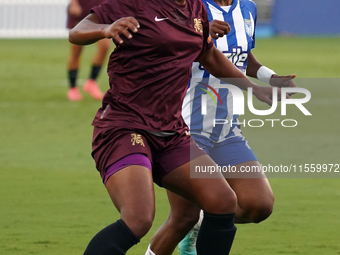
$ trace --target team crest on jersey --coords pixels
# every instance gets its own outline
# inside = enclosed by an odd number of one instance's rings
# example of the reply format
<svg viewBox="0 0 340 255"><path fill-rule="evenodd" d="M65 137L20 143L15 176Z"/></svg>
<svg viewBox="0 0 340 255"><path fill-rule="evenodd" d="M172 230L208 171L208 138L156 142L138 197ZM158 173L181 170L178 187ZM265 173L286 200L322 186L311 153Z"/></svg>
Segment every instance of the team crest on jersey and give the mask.
<svg viewBox="0 0 340 255"><path fill-rule="evenodd" d="M244 19L245 29L246 32L248 36L252 38L254 33L254 30L251 20L248 19Z"/></svg>
<svg viewBox="0 0 340 255"><path fill-rule="evenodd" d="M194 27L197 33L198 32L199 32L203 34L203 29L202 20L200 19L195 18L194 21Z"/></svg>
<svg viewBox="0 0 340 255"><path fill-rule="evenodd" d="M132 133L131 136L131 142L133 146L137 144L139 144L144 147L145 147L145 146L142 136L140 134Z"/></svg>

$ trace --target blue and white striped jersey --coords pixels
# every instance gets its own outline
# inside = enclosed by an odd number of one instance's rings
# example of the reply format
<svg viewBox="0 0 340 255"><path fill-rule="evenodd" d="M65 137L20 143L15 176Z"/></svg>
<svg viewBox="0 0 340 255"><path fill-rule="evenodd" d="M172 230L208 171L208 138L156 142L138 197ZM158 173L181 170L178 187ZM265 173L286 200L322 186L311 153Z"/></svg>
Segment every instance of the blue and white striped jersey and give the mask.
<svg viewBox="0 0 340 255"><path fill-rule="evenodd" d="M183 103L183 116L190 130L190 134L200 134L205 136L215 142L220 142L234 136L242 136L237 119L238 115L233 115L233 99L231 94L227 88L215 88L222 101L222 105L210 89L201 83L209 84L213 88L222 82L207 72L199 63L195 62L192 67L192 76L190 81L188 90ZM220 20L228 22L231 29L230 33L214 41L217 48L225 54L235 65L239 70L245 74L248 61L248 56L250 52L255 46L255 30L257 9L255 3L250 0L234 0L232 5L227 7L220 7L212 0L202 0L206 6L208 11L209 21L216 20ZM204 116L202 113L202 94L206 94L210 92L214 96L214 100L211 96L206 97L207 112ZM222 119L229 121L225 124L214 125L214 119Z"/></svg>

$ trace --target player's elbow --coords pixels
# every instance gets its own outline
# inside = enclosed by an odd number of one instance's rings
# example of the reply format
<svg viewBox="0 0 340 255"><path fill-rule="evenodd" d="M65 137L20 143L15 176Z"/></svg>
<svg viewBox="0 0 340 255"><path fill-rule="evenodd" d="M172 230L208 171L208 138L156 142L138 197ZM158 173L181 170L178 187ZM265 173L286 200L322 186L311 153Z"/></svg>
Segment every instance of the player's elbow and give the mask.
<svg viewBox="0 0 340 255"><path fill-rule="evenodd" d="M69 33L69 35L68 39L70 43L80 45L78 38L79 37L78 34L79 34L76 30L72 29L71 29Z"/></svg>

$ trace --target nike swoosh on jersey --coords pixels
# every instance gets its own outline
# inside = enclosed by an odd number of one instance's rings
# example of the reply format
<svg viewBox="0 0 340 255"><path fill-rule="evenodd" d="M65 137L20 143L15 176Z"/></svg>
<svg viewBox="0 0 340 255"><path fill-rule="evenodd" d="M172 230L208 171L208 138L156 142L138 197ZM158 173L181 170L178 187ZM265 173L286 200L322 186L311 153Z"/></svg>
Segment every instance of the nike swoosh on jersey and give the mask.
<svg viewBox="0 0 340 255"><path fill-rule="evenodd" d="M155 20L156 22L163 21L163 20L167 20L169 18L157 18L157 17L156 15Z"/></svg>

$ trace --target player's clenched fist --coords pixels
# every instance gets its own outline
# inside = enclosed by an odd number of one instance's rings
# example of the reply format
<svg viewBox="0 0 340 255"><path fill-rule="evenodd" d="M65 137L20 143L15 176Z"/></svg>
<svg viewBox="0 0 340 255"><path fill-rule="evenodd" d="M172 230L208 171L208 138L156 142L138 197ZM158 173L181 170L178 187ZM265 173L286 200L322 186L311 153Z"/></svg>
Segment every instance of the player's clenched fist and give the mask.
<svg viewBox="0 0 340 255"><path fill-rule="evenodd" d="M231 29L228 23L228 22L216 20L214 20L209 23L209 24L210 35L215 39L219 39L217 38L222 37L230 32Z"/></svg>
<svg viewBox="0 0 340 255"><path fill-rule="evenodd" d="M103 30L105 39L106 38L112 39L117 43L122 44L123 42L121 35L125 36L127 38L131 40L132 36L131 32L136 33L137 33L140 26L138 22L135 18L131 17L125 17L120 19L119 19L110 25L108 26Z"/></svg>

